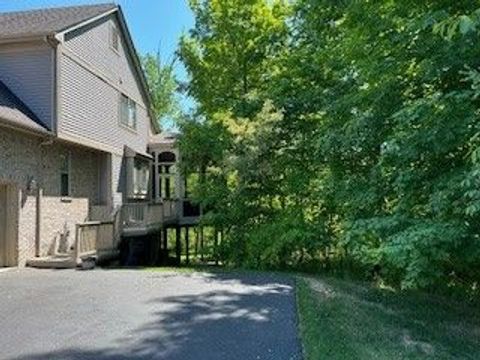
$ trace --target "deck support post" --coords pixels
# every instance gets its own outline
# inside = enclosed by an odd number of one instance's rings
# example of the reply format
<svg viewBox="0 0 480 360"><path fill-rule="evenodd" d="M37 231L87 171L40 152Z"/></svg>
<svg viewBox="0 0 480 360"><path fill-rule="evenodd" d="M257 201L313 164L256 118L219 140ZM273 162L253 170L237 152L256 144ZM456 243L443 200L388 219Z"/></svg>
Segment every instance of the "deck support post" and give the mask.
<svg viewBox="0 0 480 360"><path fill-rule="evenodd" d="M40 256L41 231L42 207L43 189L40 186L37 190L36 203L36 217L35 238L35 256L38 257Z"/></svg>
<svg viewBox="0 0 480 360"><path fill-rule="evenodd" d="M163 236L163 250L166 255L168 255L168 229L166 226L163 230L162 234Z"/></svg>
<svg viewBox="0 0 480 360"><path fill-rule="evenodd" d="M161 265L163 260L163 256L162 245L163 239L162 235L163 231L161 228L160 231L154 235L154 245L155 243L154 252L155 257L154 261L154 265Z"/></svg>
<svg viewBox="0 0 480 360"><path fill-rule="evenodd" d="M189 226L186 226L185 229L185 237L186 255L186 264L189 265Z"/></svg>
<svg viewBox="0 0 480 360"><path fill-rule="evenodd" d="M219 232L217 228L215 228L214 231L214 249L215 265L218 266L219 264L218 254L219 236Z"/></svg>
<svg viewBox="0 0 480 360"><path fill-rule="evenodd" d="M180 266L181 264L181 229L180 225L175 227L176 231L176 257L177 265Z"/></svg>
<svg viewBox="0 0 480 360"><path fill-rule="evenodd" d="M198 260L198 253L199 239L199 235L200 235L198 226L196 227L194 227L195 238L194 255L196 260Z"/></svg>
<svg viewBox="0 0 480 360"><path fill-rule="evenodd" d="M200 226L200 241L201 257L201 261L203 264L204 260L204 230L203 226Z"/></svg>

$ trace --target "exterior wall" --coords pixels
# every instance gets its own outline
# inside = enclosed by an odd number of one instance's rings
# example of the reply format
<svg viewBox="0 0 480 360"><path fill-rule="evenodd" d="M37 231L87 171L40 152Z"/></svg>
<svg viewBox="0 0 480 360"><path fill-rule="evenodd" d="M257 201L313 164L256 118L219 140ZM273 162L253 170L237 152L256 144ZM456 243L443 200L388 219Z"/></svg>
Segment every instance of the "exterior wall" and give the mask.
<svg viewBox="0 0 480 360"><path fill-rule="evenodd" d="M112 180L111 187L112 185L113 203L113 207L119 207L123 202L123 196L125 191L126 183L126 169L125 160L122 156L116 155L112 155Z"/></svg>
<svg viewBox="0 0 480 360"><path fill-rule="evenodd" d="M59 137L107 151L122 156L125 145L143 154L146 150L150 124L145 103L142 98L140 88L135 75L134 68L126 51L125 41L121 39L118 54L110 46L110 27L117 23L113 15L84 28L66 34L64 44L60 46L61 51L60 72L60 104ZM127 95L137 103L137 127L135 131L124 127L119 124L119 101L121 92Z"/></svg>
<svg viewBox="0 0 480 360"><path fill-rule="evenodd" d="M120 26L116 20L115 15L111 15L79 30L75 30L66 35L65 47L91 65L104 76L116 84L121 85L123 90L136 101L143 103L142 99L141 90L137 83L135 72L135 68L128 53L125 41L121 39L118 53L113 50L110 46L110 30L112 26L120 30Z"/></svg>
<svg viewBox="0 0 480 360"><path fill-rule="evenodd" d="M42 182L44 191L42 202L41 255L53 250L51 247L55 239L59 247L66 251L73 244L75 237L75 224L89 220L89 211L91 206L98 204L99 188L99 177L98 173L100 156L95 152L62 144L56 144L45 150L43 156L43 165ZM64 200L60 195L60 177L59 170L61 166L61 160L60 155L67 152L71 153L71 196ZM67 240L62 243L62 239Z"/></svg>
<svg viewBox="0 0 480 360"><path fill-rule="evenodd" d="M35 256L35 243L37 228L37 196L36 191L28 191L28 184L32 178L38 183L39 188L43 189L43 195L41 203L40 256L46 255L54 250L55 245L66 250L72 245L75 235L75 224L87 220L92 206L98 203L99 191L99 182L98 166L101 153L70 145L57 143L41 145L43 139L20 132L0 128L0 181L14 185L17 190L18 198L18 265L23 266L28 258ZM71 198L64 198L60 197L60 155L67 152L71 153Z"/></svg>
<svg viewBox="0 0 480 360"><path fill-rule="evenodd" d="M142 153L146 152L148 133L148 118L146 109L137 105L137 127L136 131L124 127L119 124L119 104L120 92L108 83L102 80L90 71L65 54L62 58L61 115L58 132L59 137L74 141L119 155L123 154L124 146L128 144L133 150Z"/></svg>
<svg viewBox="0 0 480 360"><path fill-rule="evenodd" d="M57 130L58 137L52 145L41 138L23 132L0 128L0 183L8 183L14 191L12 206L17 214L15 221L18 239L17 262L22 267L27 259L35 255L37 231L40 231L40 256L51 253L60 246L66 251L75 239L75 224L90 219L94 210L104 214L123 203L125 197L126 177L124 150L125 145L139 153L146 153L151 125L147 109L131 59L126 50L125 40L121 38L118 53L110 48L110 27L116 23L116 17L112 16L66 34L65 41L60 43L57 50L44 43L24 45L0 45L0 78L40 119L50 130ZM119 102L122 92L137 103L137 128L133 130L119 125ZM60 196L60 155L66 152L71 154L71 174L72 196L66 200ZM27 188L33 178L44 193L39 198L36 192ZM37 229L37 204L40 199L40 229ZM58 89L58 105L54 97Z"/></svg>
<svg viewBox="0 0 480 360"><path fill-rule="evenodd" d="M17 209L17 216L10 216L8 221L16 223L18 243L16 248L17 258L17 263L22 266L25 262L27 257L34 256L35 252L36 216L36 196L27 192L26 187L30 178L39 179L40 175L40 167L38 166L39 156L39 139L30 136L1 128L0 133L0 178L2 182L7 182L10 186L14 186L18 196L9 197L11 202L8 207Z"/></svg>
<svg viewBox="0 0 480 360"><path fill-rule="evenodd" d="M55 56L53 48L45 43L31 44L9 45L4 45L0 46L0 80L4 82L39 118L48 129L53 130L54 104L54 62Z"/></svg>

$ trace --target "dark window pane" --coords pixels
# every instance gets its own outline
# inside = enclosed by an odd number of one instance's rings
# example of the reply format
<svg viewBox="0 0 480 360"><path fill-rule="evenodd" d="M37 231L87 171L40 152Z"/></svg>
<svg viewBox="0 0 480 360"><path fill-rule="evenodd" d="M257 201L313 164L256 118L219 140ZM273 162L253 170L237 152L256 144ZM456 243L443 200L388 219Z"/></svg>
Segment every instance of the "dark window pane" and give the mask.
<svg viewBox="0 0 480 360"><path fill-rule="evenodd" d="M193 203L187 200L183 201L183 216L188 217L196 217L200 216L200 209L199 205Z"/></svg>
<svg viewBox="0 0 480 360"><path fill-rule="evenodd" d="M169 178L165 178L165 198L169 199L171 197L170 190L171 190L170 187L170 180Z"/></svg>
<svg viewBox="0 0 480 360"><path fill-rule="evenodd" d="M155 181L152 181L152 197L155 198L156 196L156 185L157 185ZM152 166L152 175L150 176L154 177L155 171L155 166Z"/></svg>
<svg viewBox="0 0 480 360"><path fill-rule="evenodd" d="M120 103L121 101L120 108L120 121L122 125L128 126L128 97L124 96L126 95L121 94L120 97Z"/></svg>
<svg viewBox="0 0 480 360"><path fill-rule="evenodd" d="M68 174L61 174L61 196L69 196L69 178Z"/></svg>
<svg viewBox="0 0 480 360"><path fill-rule="evenodd" d="M158 161L161 162L174 162L176 161L176 157L174 153L170 152L163 152L158 155Z"/></svg>
<svg viewBox="0 0 480 360"><path fill-rule="evenodd" d="M159 196L161 199L163 195L162 184L162 178L159 178L158 180Z"/></svg>

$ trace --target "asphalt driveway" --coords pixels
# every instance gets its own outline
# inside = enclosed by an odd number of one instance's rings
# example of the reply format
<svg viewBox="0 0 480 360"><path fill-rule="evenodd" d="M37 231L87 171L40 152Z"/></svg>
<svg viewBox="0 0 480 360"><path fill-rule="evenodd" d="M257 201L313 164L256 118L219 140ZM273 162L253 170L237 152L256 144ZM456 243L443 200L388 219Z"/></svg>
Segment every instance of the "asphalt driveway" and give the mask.
<svg viewBox="0 0 480 360"><path fill-rule="evenodd" d="M32 359L47 360L94 359L106 360L139 359L189 360L216 359L228 360L271 359L301 359L301 349L298 338L294 290L292 281L281 276L264 274L199 273L183 274L136 270L53 271L25 269L0 273L0 359Z"/></svg>

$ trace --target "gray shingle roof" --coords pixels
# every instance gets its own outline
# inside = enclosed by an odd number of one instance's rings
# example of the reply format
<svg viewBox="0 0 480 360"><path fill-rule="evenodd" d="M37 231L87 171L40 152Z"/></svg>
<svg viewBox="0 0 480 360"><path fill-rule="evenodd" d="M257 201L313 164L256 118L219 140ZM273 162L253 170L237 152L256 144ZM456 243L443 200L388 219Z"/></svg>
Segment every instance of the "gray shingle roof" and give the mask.
<svg viewBox="0 0 480 360"><path fill-rule="evenodd" d="M114 3L104 4L53 8L25 11L0 13L0 39L28 37L50 35L64 30L104 13L117 7Z"/></svg>
<svg viewBox="0 0 480 360"><path fill-rule="evenodd" d="M177 141L179 137L178 133L166 131L162 131L161 133L154 135L150 136L149 143L153 145L156 144L173 144Z"/></svg>
<svg viewBox="0 0 480 360"><path fill-rule="evenodd" d="M14 95L4 83L0 81L0 121L5 122L11 125L27 129L46 133L47 129L43 126L38 118L18 97Z"/></svg>

